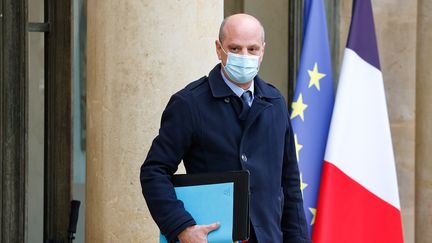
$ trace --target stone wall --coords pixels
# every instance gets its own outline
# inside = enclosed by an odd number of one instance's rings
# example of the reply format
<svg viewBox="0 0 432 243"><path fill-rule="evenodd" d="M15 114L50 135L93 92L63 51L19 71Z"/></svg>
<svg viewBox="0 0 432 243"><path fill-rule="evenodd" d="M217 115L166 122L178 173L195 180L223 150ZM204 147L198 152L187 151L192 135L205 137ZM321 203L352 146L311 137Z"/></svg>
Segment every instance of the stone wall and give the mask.
<svg viewBox="0 0 432 243"><path fill-rule="evenodd" d="M431 46L432 40L432 33L431 29L432 23L432 2L427 0L418 0L417 50L416 67L417 72L416 83L416 141L415 145L416 151L415 165L416 169L415 212L415 241L418 243L427 243L431 241L432 237L432 233L431 229L432 225L432 162L431 156L432 140L432 81L432 73L431 64L432 50Z"/></svg>

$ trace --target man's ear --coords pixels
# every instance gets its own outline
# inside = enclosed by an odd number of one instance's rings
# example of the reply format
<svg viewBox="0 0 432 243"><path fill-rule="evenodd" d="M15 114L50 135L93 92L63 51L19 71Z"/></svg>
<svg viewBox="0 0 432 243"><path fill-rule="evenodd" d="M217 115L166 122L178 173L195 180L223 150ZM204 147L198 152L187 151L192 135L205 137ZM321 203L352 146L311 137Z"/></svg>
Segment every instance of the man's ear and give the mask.
<svg viewBox="0 0 432 243"><path fill-rule="evenodd" d="M262 62L264 54L265 54L265 44L266 44L264 41L262 48L262 53L260 57L260 64Z"/></svg>
<svg viewBox="0 0 432 243"><path fill-rule="evenodd" d="M217 55L219 60L222 60L222 57L221 50L222 52L221 48L221 44L219 40L215 40L215 46Z"/></svg>

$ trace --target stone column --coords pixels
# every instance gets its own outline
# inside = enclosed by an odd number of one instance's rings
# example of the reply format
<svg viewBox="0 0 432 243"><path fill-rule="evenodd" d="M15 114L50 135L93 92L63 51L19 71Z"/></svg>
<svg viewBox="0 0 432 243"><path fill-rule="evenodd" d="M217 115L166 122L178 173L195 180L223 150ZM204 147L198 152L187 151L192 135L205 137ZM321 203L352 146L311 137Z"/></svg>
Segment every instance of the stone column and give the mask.
<svg viewBox="0 0 432 243"><path fill-rule="evenodd" d="M159 126L161 114L170 96L190 82L208 74L209 70L218 62L214 47L214 41L217 37L219 25L223 17L223 1L217 0L162 1L158 0L127 1L103 0L88 1L87 86L87 145L86 208L86 242L158 242L159 232L149 213L142 195L139 180L139 170Z"/></svg>
<svg viewBox="0 0 432 243"><path fill-rule="evenodd" d="M432 139L432 129L431 125L432 119L432 78L431 61L432 51L431 47L432 39L432 34L429 27L432 26L432 2L425 0L418 0L418 17L417 40L417 60L416 115L416 172L415 223L416 227L415 234L416 243L428 243L432 237L432 233L431 229L432 225L432 161L431 157Z"/></svg>

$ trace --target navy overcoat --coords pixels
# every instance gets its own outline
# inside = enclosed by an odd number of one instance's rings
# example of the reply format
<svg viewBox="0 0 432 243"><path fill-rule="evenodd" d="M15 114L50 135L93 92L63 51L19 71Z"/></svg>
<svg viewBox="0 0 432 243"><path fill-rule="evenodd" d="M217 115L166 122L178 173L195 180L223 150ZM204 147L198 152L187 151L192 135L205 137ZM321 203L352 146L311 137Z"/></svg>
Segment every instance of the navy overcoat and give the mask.
<svg viewBox="0 0 432 243"><path fill-rule="evenodd" d="M153 219L169 240L174 240L181 231L187 227L196 224L192 216L185 210L181 201L177 200L169 177L177 170L179 163L183 160L187 173L198 173L246 170L250 171L250 216L258 241L263 243L286 242L310 242L303 210L298 168L292 132L285 100L278 90L256 76L254 80L254 99L250 109L244 109L241 100L224 82L221 75L221 67L219 63L208 75L193 82L172 96L162 116L161 125L158 136L154 140L141 170L140 176L142 191Z"/></svg>

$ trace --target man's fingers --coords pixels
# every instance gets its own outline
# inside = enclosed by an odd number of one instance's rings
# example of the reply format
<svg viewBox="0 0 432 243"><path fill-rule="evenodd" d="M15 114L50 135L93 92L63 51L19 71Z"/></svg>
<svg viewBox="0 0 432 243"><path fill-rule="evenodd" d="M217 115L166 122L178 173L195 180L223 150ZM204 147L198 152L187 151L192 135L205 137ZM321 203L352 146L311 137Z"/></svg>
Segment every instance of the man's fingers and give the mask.
<svg viewBox="0 0 432 243"><path fill-rule="evenodd" d="M209 232L210 232L219 228L220 227L220 223L216 222L217 223L210 224L205 226L205 227L208 233Z"/></svg>

